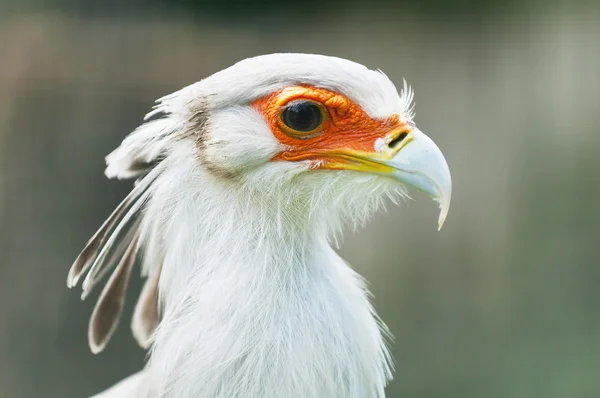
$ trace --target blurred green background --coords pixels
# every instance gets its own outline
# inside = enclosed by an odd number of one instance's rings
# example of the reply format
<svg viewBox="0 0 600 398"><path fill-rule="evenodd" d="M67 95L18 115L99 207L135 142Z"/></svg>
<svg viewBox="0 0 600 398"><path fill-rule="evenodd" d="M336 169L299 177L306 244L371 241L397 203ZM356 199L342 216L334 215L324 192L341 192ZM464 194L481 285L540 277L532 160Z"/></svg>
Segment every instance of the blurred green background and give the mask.
<svg viewBox="0 0 600 398"><path fill-rule="evenodd" d="M143 366L144 352L135 345L128 329L131 299L121 326L104 353L94 357L87 348L86 329L94 300L80 302L79 293L65 288L67 270L87 240L130 188L130 183L105 180L103 159L140 121L155 99L215 72L245 57L272 52L308 52L342 56L385 71L398 85L404 77L416 90L417 124L439 144L451 167L454 182L453 203L444 230L436 232L436 206L423 197L379 216L363 230L348 235L341 252L370 281L379 312L396 337L392 350L397 364L396 378L387 390L389 398L600 398L600 230L600 3L596 1L382 1L164 1L0 0L0 397L83 397L99 391ZM141 287L136 277L132 291Z"/></svg>

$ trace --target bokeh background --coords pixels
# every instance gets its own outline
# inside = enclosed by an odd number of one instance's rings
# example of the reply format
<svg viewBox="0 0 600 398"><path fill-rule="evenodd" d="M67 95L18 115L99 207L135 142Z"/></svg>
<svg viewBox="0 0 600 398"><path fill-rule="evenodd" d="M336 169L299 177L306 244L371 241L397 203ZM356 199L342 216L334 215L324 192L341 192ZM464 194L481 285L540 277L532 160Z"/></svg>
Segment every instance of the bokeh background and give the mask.
<svg viewBox="0 0 600 398"><path fill-rule="evenodd" d="M424 197L376 217L365 229L349 234L340 252L370 281L378 310L396 336L393 352L397 365L397 377L387 390L389 398L600 398L600 121L600 5L597 1L443 0L279 1L37 0L0 0L0 397L87 397L142 367L145 353L134 344L125 320L104 353L95 357L87 349L86 330L94 300L80 302L79 293L65 288L66 271L87 240L130 188L130 183L105 180L102 160L140 121L155 99L215 72L243 58L269 52L310 52L341 56L384 70L397 84L405 77L416 90L417 124L441 146L453 171L453 204L444 229L436 233L436 206ZM133 300L129 300L124 320L131 312ZM141 286L135 277L132 291Z"/></svg>

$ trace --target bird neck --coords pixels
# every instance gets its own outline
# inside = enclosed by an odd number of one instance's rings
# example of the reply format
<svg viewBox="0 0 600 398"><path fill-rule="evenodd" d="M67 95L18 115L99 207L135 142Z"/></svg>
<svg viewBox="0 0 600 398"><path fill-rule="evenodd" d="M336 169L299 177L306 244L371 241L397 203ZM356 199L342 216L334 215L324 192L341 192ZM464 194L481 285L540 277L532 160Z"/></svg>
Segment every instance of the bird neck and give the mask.
<svg viewBox="0 0 600 398"><path fill-rule="evenodd" d="M309 222L309 214L268 201L245 197L243 192L232 191L230 187L206 183L207 190L183 196L175 211L164 222L178 227L169 229L164 238L166 250L160 285L164 312L161 324L157 331L149 367L153 374L159 396L175 397L246 398L270 397L347 398L384 397L383 389L390 376L388 352L361 278L350 269L328 244L325 230ZM167 206L167 203L151 203L150 206Z"/></svg>

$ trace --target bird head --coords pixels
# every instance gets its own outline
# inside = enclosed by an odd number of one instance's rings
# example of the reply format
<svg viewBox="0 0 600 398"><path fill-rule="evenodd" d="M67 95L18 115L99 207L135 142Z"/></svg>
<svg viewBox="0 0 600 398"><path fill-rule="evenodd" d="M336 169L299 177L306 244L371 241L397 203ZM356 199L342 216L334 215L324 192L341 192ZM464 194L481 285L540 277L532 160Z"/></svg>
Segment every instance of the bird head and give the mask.
<svg viewBox="0 0 600 398"><path fill-rule="evenodd" d="M162 99L148 118L161 114L167 116L149 122L125 140L122 146L107 158L109 176L128 177L140 170L138 163L148 164L167 156L182 139L194 144L193 156L222 183L244 188L248 194L302 206L317 208L328 214L340 212L350 217L360 218L370 214L384 196L406 195L407 188L415 188L439 202L441 210L439 220L440 229L446 217L451 197L451 177L446 161L435 143L417 128L413 120L412 91L405 83L400 93L382 71L373 71L360 64L334 57L303 54L273 54L247 59Z"/></svg>
<svg viewBox="0 0 600 398"><path fill-rule="evenodd" d="M72 288L87 270L82 297L86 297L105 272L121 259L103 292L90 321L89 338L93 353L101 351L112 334L119 318L128 277L139 250L143 249L143 273L152 275L137 306L132 327L140 345L147 347L159 320L156 295L159 276L164 290L176 275L188 275L171 266L162 271L163 264L201 249L200 243L216 236L218 256L226 257L232 233L254 250L265 235L290 248L290 258L298 254L292 251L305 244L288 245L290 239L336 234L345 221L364 221L387 197L396 198L415 188L436 200L440 206L439 227L444 223L451 200L451 179L448 166L440 150L415 124L412 106L413 94L406 84L400 92L383 73L341 58L302 54L272 54L244 60L201 81L160 99L143 124L107 157L106 176L113 178L137 178L136 185L84 248L70 270L67 283ZM187 261L174 261L179 267ZM305 227L299 235L297 226Z"/></svg>

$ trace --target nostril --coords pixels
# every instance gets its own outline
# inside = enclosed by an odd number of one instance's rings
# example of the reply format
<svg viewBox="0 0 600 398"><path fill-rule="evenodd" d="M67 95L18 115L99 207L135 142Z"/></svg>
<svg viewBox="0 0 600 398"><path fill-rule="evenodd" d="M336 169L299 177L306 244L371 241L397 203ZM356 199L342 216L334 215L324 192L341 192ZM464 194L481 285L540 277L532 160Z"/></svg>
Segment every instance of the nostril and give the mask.
<svg viewBox="0 0 600 398"><path fill-rule="evenodd" d="M397 137L388 143L389 148L394 149L405 139L408 134L407 132L403 132Z"/></svg>

